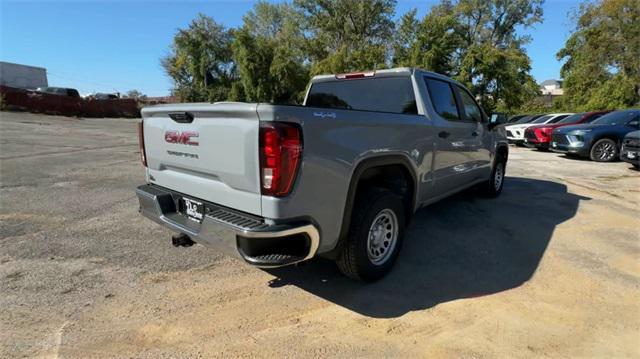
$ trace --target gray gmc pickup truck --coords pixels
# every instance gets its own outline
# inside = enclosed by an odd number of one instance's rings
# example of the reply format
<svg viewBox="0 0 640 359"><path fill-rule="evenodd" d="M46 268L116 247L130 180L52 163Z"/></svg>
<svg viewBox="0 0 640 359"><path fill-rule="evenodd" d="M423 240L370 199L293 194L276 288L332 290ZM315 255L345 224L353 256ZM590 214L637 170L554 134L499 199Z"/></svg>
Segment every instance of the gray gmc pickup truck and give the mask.
<svg viewBox="0 0 640 359"><path fill-rule="evenodd" d="M400 68L359 73L317 76L313 78L302 106L240 103L186 104L166 105L143 108L139 134L141 158L146 170L146 183L136 189L142 215L174 231L173 244L188 246L195 242L218 249L258 267L284 266L319 256L334 259L344 275L365 281L376 281L391 269L401 248L404 230L416 210L474 185L487 196L496 197L502 190L508 153L507 139L497 131L467 89L450 78L417 69Z"/></svg>

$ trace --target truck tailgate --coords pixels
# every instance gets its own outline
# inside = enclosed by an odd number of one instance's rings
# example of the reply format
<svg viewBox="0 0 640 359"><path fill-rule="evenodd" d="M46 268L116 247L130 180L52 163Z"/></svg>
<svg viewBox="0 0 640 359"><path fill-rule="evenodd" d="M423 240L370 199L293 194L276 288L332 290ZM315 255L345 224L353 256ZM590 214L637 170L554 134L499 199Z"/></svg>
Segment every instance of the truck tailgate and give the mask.
<svg viewBox="0 0 640 359"><path fill-rule="evenodd" d="M261 204L259 166L259 121L256 110L257 104L231 103L181 104L150 107L142 109L144 139L148 170L148 182L194 197L253 214L261 215Z"/></svg>

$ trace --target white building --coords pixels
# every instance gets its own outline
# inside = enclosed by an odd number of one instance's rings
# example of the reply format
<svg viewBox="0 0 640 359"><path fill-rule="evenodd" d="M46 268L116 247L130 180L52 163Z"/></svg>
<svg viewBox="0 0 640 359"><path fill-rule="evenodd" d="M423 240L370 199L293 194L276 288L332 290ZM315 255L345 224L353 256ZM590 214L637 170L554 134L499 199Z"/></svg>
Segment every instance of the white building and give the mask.
<svg viewBox="0 0 640 359"><path fill-rule="evenodd" d="M39 87L48 87L47 73L45 68L31 66L0 61L0 85L18 88L29 89L35 89Z"/></svg>
<svg viewBox="0 0 640 359"><path fill-rule="evenodd" d="M559 96L563 95L562 82L563 81L558 80L550 79L552 80L547 80L543 81L540 85L540 90L542 94L542 95L546 95Z"/></svg>

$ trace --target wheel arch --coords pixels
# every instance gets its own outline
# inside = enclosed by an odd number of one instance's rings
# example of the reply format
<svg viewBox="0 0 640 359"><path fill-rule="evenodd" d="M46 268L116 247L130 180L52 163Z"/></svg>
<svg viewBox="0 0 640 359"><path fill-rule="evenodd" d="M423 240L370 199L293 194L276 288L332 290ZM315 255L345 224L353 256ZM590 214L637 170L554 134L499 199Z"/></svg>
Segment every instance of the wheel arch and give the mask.
<svg viewBox="0 0 640 359"><path fill-rule="evenodd" d="M509 145L503 142L501 142L496 145L495 154L495 158L500 158L498 157L504 156L505 162L508 160L509 150Z"/></svg>
<svg viewBox="0 0 640 359"><path fill-rule="evenodd" d="M618 147L619 148L621 144L622 140L622 137L618 134L610 132L606 132L608 133L599 134L592 139L590 149L595 145L595 143L603 139L608 139L614 141Z"/></svg>
<svg viewBox="0 0 640 359"><path fill-rule="evenodd" d="M383 155L364 159L358 163L352 173L348 189L338 241L337 248L343 239L347 236L356 199L359 190L361 190L363 185L367 185L367 181L373 179L380 179L382 174L397 174L399 170L407 181L408 180L405 207L405 218L409 221L415 209L417 200L418 188L418 183L415 169L409 159L402 155Z"/></svg>
<svg viewBox="0 0 640 359"><path fill-rule="evenodd" d="M588 158L594 161L596 161L593 157L593 152L595 147L599 141L604 140L609 140L614 142L615 146L615 151L617 152L616 156L613 161L615 161L615 158L619 158L621 147L622 140L618 134L608 132L610 133L605 133L594 136L589 145L586 152Z"/></svg>

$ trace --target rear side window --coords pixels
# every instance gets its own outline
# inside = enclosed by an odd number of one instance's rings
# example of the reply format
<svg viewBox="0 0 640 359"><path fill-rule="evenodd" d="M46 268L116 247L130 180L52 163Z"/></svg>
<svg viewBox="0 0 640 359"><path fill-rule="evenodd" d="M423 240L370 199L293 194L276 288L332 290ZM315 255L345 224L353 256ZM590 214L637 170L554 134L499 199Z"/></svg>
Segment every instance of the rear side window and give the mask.
<svg viewBox="0 0 640 359"><path fill-rule="evenodd" d="M547 122L547 121L553 117L552 115L544 115L531 122L531 123L536 124L543 124Z"/></svg>
<svg viewBox="0 0 640 359"><path fill-rule="evenodd" d="M561 124L570 124L575 123L581 120L585 115L585 113L576 113L578 114L571 115L561 120L556 122L556 123Z"/></svg>
<svg viewBox="0 0 640 359"><path fill-rule="evenodd" d="M456 104L455 96L451 87L447 82L429 78L425 78L426 83L431 101L437 113L445 119L455 121L460 120L460 118Z"/></svg>
<svg viewBox="0 0 640 359"><path fill-rule="evenodd" d="M592 116L586 121L584 122L586 123L590 123L596 120L606 114L607 113L600 113Z"/></svg>
<svg viewBox="0 0 640 359"><path fill-rule="evenodd" d="M381 77L379 78L343 80L339 81L319 82L312 85L307 98L306 106L313 107L342 109L372 111L405 114L417 114L417 107L413 88L410 77Z"/></svg>
<svg viewBox="0 0 640 359"><path fill-rule="evenodd" d="M554 118L554 119L549 122L550 123L556 123L569 116L570 115L561 115Z"/></svg>
<svg viewBox="0 0 640 359"><path fill-rule="evenodd" d="M482 113L475 101L467 91L461 88L457 88L459 93L465 113L465 121L469 121L482 122Z"/></svg>

